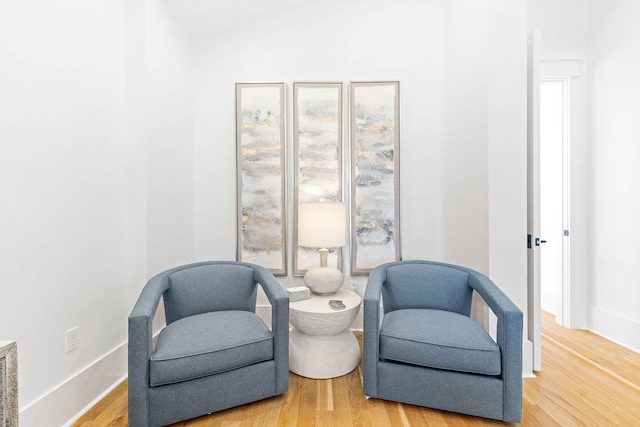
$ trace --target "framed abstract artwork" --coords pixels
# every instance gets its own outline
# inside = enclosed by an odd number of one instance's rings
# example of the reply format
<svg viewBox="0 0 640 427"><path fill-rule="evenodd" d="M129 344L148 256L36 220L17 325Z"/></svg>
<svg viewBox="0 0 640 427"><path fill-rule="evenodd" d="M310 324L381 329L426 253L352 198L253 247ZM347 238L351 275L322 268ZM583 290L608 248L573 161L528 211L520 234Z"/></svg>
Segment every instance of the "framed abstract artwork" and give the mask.
<svg viewBox="0 0 640 427"><path fill-rule="evenodd" d="M287 275L286 196L286 159L285 88L284 83L237 83L236 87L237 213L237 260L258 264L268 269L275 275Z"/></svg>
<svg viewBox="0 0 640 427"><path fill-rule="evenodd" d="M350 108L351 186L351 275L369 274L370 270L380 264L401 259L400 246L399 156L400 142L399 82L351 82L349 104Z"/></svg>
<svg viewBox="0 0 640 427"><path fill-rule="evenodd" d="M310 268L319 266L317 249L298 246L298 207L299 203L318 202L342 202L343 123L342 125L343 109L342 83L328 82L316 83L293 83L294 188L293 268L293 276L301 276ZM340 248L329 251L328 266L342 269L342 255Z"/></svg>

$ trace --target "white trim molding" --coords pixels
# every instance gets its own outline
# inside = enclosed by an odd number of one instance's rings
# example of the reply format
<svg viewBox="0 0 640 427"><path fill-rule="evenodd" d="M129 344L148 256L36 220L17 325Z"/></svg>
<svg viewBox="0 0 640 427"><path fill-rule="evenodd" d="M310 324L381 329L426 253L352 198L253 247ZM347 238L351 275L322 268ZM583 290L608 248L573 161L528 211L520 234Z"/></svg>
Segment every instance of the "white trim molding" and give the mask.
<svg viewBox="0 0 640 427"><path fill-rule="evenodd" d="M92 407L126 378L127 374L127 343L125 342L81 370L73 376L32 402L20 409L20 427L61 426L65 427L70 426L83 414Z"/></svg>
<svg viewBox="0 0 640 427"><path fill-rule="evenodd" d="M640 321L623 316L600 307L589 306L589 330L617 344L634 351L640 353Z"/></svg>

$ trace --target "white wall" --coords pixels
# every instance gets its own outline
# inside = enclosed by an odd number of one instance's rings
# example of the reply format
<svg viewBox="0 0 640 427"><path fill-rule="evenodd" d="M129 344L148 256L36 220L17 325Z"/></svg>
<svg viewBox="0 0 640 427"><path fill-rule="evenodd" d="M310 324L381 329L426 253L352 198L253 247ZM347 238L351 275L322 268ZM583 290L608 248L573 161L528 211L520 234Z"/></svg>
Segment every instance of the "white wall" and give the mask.
<svg viewBox="0 0 640 427"><path fill-rule="evenodd" d="M356 1L347 3L335 0L315 3L262 22L200 42L197 46L195 102L195 171L196 259L235 259L236 194L235 189L235 82L284 81L291 87L292 81L324 81L397 80L401 81L401 139L417 141L401 146L401 198L402 250L404 258L443 259L443 219L441 160L443 129L443 13L440 1L423 2L407 1L391 3L379 0L374 2ZM346 288L356 281L363 292L367 277L351 278L346 274ZM278 278L286 287L302 283L301 277ZM350 253L344 248L345 271L349 270ZM352 327L362 328L360 317ZM291 184L288 197L293 200ZM346 129L343 143L348 144ZM346 185L345 199L350 196ZM259 305L267 301L261 296ZM343 92L349 93L346 83ZM291 109L288 105L289 122Z"/></svg>
<svg viewBox="0 0 640 427"><path fill-rule="evenodd" d="M526 78L526 3L520 0L507 0L494 4L470 0L448 1L332 1L308 5L284 15L202 41L196 45L195 114L196 258L235 259L235 189L235 147L234 86L235 82L270 81L323 81L400 80L401 84L401 174L402 252L405 259L430 259L461 263L496 277L500 286L524 309L526 305ZM280 279L287 286L297 279Z"/></svg>
<svg viewBox="0 0 640 427"><path fill-rule="evenodd" d="M593 0L590 4L589 53L589 140L590 144L589 161L590 175L587 184L592 191L589 203L589 280L591 292L589 298L589 329L640 352L640 313L638 306L640 291L637 269L640 252L638 241L640 234L640 171L637 160L640 156L640 126L638 122L640 115L640 85L637 77L640 73L640 58L637 53L640 45L640 3L632 0L609 1Z"/></svg>
<svg viewBox="0 0 640 427"><path fill-rule="evenodd" d="M263 22L203 41L197 45L196 68L195 147L196 169L196 257L203 259L235 259L235 253L235 103L234 83L239 82L262 81L283 81L290 84L297 81L401 80L402 141L416 141L401 144L401 182L402 228L414 232L403 232L402 242L404 258L443 259L443 215L441 166L443 143L443 15L441 2L328 1L319 2Z"/></svg>
<svg viewBox="0 0 640 427"><path fill-rule="evenodd" d="M527 312L527 251L526 246L527 218L527 61L526 2L518 0L490 0L488 10L489 45L488 56L488 239L489 276L494 280L523 312L523 334L526 338ZM527 345L523 355L525 373L531 368L525 364L529 358Z"/></svg>
<svg viewBox="0 0 640 427"><path fill-rule="evenodd" d="M89 402L83 392L102 391L124 374L123 370L97 372L91 384L80 384L75 378L106 355L116 351L126 339L127 308L123 303L125 288L125 217L127 209L123 190L125 183L125 108L124 13L119 3L70 0L55 2L33 0L22 2L3 2L0 11L0 192L2 206L0 212L0 337L18 340L19 398L22 425L60 425ZM79 349L65 354L65 330L79 327ZM65 396L61 402L54 394L59 391Z"/></svg>
<svg viewBox="0 0 640 427"><path fill-rule="evenodd" d="M18 340L20 426L63 425L126 375L127 316L146 278L164 268L193 260L193 120L191 43L169 15L153 1L109 2L62 1L54 3L35 0L2 4L0 11L0 195L3 204L0 210L0 336ZM65 354L65 330L79 327L79 349Z"/></svg>
<svg viewBox="0 0 640 427"><path fill-rule="evenodd" d="M145 213L146 237L146 271L147 279L166 269L194 261L194 235L193 134L193 68L192 45L184 30L158 1L145 0L144 102L146 185ZM164 312L162 304L156 314L154 330L158 331L164 324ZM141 281L138 287L139 292L145 281ZM134 298L140 293L136 291Z"/></svg>
<svg viewBox="0 0 640 427"><path fill-rule="evenodd" d="M151 276L172 267L193 261L194 253L193 116L193 67L192 44L184 31L162 5L154 0L146 0L145 97L146 148L147 170L147 207L147 274Z"/></svg>
<svg viewBox="0 0 640 427"><path fill-rule="evenodd" d="M585 58L587 54L588 22L589 16L588 4L590 0L527 0L527 17L530 29L534 27L539 27L541 31L541 55L543 59L566 59Z"/></svg>
<svg viewBox="0 0 640 427"><path fill-rule="evenodd" d="M487 274L489 270L488 233L488 86L489 56L488 1L455 0L447 2L444 9L446 20L444 47L444 99L445 122L443 168L444 185L443 200L439 201L444 210L444 255L448 262L467 266Z"/></svg>

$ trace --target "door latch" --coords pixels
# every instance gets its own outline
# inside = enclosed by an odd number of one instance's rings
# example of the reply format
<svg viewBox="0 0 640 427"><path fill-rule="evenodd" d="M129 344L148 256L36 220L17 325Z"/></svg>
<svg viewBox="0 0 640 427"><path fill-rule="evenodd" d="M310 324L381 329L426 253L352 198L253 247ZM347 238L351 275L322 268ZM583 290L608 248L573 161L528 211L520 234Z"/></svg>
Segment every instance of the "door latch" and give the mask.
<svg viewBox="0 0 640 427"><path fill-rule="evenodd" d="M527 234L527 248L530 249L532 248L532 236L531 234ZM536 237L535 240L535 246L537 247L541 245L539 244L546 243L548 242L546 240L542 240L538 237Z"/></svg>

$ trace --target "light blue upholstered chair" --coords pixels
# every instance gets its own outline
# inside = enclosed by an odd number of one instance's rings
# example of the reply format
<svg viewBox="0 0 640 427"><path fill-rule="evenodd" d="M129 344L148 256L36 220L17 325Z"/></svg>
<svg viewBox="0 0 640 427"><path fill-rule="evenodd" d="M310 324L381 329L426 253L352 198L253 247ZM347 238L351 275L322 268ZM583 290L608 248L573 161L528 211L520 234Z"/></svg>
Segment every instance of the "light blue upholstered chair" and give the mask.
<svg viewBox="0 0 640 427"><path fill-rule="evenodd" d="M364 300L364 335L363 368L364 392L366 396L510 422L520 422L522 409L522 313L496 285L484 275L464 267L427 261L402 261L381 265L370 273ZM497 341L493 340L480 325L469 317L473 291L477 291L497 317Z"/></svg>
<svg viewBox="0 0 640 427"><path fill-rule="evenodd" d="M165 425L281 394L288 390L288 366L289 300L285 291L269 271L256 265L238 262L203 262L178 267L156 275L146 284L129 318L128 362L129 366L129 425L133 427ZM258 283L263 288L272 306L272 330L268 329L264 322L255 314ZM152 321L162 296L167 326L160 332L154 349L152 333Z"/></svg>

